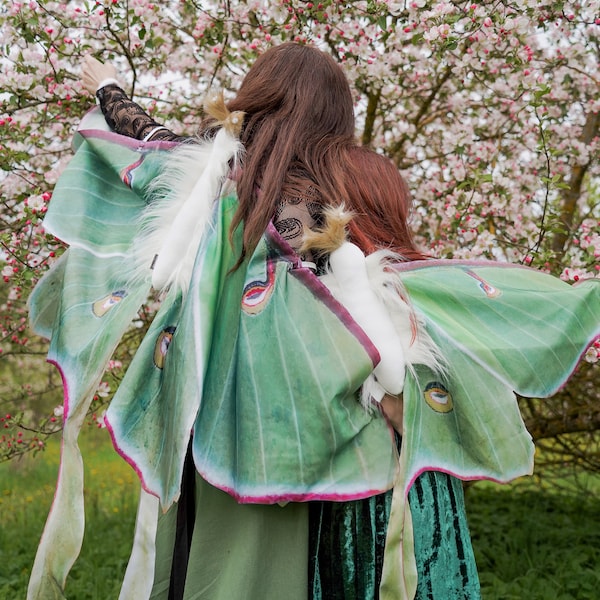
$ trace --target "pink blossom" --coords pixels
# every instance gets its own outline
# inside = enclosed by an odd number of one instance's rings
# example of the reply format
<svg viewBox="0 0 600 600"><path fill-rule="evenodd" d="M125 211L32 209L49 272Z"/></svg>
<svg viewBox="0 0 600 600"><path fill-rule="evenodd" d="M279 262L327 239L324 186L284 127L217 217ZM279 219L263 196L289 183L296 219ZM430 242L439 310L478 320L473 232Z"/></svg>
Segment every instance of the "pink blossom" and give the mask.
<svg viewBox="0 0 600 600"><path fill-rule="evenodd" d="M412 224L420 246L439 256L485 257L540 266L540 257L533 251L542 227L547 229L539 255L548 256L552 235L543 210L560 213L562 188L557 184L568 183L575 169L584 167L588 183L600 178L599 140L584 141L583 132L587 116L600 110L597 86L600 74L592 38L597 32L594 3L579 3L575 20L553 17L549 3L528 0L500 10L485 3L459 5L444 1L372 2L343 3L321 3L251 0L236 3L206 2L207 10L176 11L173 4L134 0L112 4L108 12L101 1L90 11L82 4L48 0L42 10L37 2L9 2L1 14L3 64L20 67L0 70L1 153L9 168L0 172L3 197L3 217L11 224L1 256L6 295L2 325L6 344L21 344L25 301L32 284L63 249L46 235L38 223L51 200L52 188L72 155L71 142L79 117L95 103L72 78L78 74L81 44L107 59L112 55L125 81L131 84L136 69L134 96L158 119L179 132L195 132L200 121L202 100L210 83L232 97L249 65L264 48L291 40L307 41L335 51L352 86L357 116L357 137L363 136L369 95L377 89L379 97L369 143L396 160L410 186L415 205ZM562 265L549 261L545 268L560 273L567 282L600 275L600 243L595 191L587 182L577 203L576 224L565 245ZM107 18L114 31L125 31L135 16L130 39L120 38L121 45L106 35ZM17 25L28 21L42 35L32 44ZM18 109L8 107L9 98L25 99ZM100 392L110 394L110 372ZM158 308L152 300L144 319ZM559 174L559 183L544 183ZM411 43L415 33L424 41ZM324 12L320 23L313 17Z"/></svg>
<svg viewBox="0 0 600 600"><path fill-rule="evenodd" d="M102 398L106 398L109 395L110 391L110 386L107 381L102 381L104 382L101 382L96 392L97 395Z"/></svg>

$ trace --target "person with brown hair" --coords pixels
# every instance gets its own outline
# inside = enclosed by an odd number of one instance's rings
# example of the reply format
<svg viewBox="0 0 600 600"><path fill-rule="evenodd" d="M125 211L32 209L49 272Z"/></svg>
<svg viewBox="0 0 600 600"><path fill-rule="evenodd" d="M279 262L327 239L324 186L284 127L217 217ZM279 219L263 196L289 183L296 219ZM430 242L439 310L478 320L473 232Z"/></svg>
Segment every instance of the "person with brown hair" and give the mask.
<svg viewBox="0 0 600 600"><path fill-rule="evenodd" d="M363 146L356 146L350 149L348 159L351 166L346 170L345 179L346 192L345 203L353 215L349 228L350 238L367 254L383 249L393 251L404 260L421 260L427 257L416 246L409 224L410 215L412 208L412 199L406 182L393 162L385 156Z"/></svg>
<svg viewBox="0 0 600 600"><path fill-rule="evenodd" d="M355 144L352 94L342 70L329 55L311 46L288 43L272 48L260 56L245 77L235 98L226 104L228 109L245 113L240 138L244 151L241 168L232 173L239 203L230 231L243 223L243 242L237 266L251 253L270 222L295 253L318 274L326 268L327 257L303 249L304 232L322 227L324 207L345 205L353 217L348 226L349 239L367 255L381 249L393 252L399 261L425 258L415 246L407 222L411 204L407 186L392 161ZM154 582L151 598L175 600L210 599L365 600L378 598L391 493L351 502L290 503L285 506L241 505L224 492L208 484L196 473L190 456L185 466L180 501L159 520ZM411 493L411 506L418 531L416 553L420 580L416 598L477 598L479 587L465 519L460 484L447 476L433 473L418 478ZM145 141L195 141L175 134L153 120L125 94L116 81L114 68L88 57L82 78L86 88L97 95L108 125L117 133ZM386 394L380 407L401 437L402 431L402 397ZM213 123L208 119L199 135L214 135ZM447 571L452 562L455 573Z"/></svg>
<svg viewBox="0 0 600 600"><path fill-rule="evenodd" d="M253 248L271 220L294 250L298 250L302 242L302 228L316 225L324 198L330 204L339 204L344 199L345 149L354 144L354 124L353 101L348 82L340 68L330 56L312 47L286 42L260 55L244 79L234 99L227 103L229 111L243 111L246 115L240 139L244 147L244 165L236 182L239 206L232 228L244 221L244 256L248 248ZM146 141L191 141L189 137L178 136L150 118L141 108L129 100L118 84L114 67L87 56L83 78L84 85L96 94L108 124L118 133ZM211 120L207 119L199 136L210 130Z"/></svg>

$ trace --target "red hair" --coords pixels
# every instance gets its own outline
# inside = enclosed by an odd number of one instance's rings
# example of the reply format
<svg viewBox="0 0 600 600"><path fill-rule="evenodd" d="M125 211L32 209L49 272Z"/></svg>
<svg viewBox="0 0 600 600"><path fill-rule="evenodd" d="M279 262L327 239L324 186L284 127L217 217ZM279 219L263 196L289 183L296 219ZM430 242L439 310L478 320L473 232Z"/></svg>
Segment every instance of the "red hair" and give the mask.
<svg viewBox="0 0 600 600"><path fill-rule="evenodd" d="M426 258L417 248L408 225L408 219L412 202L408 186L395 165L390 159L365 147L356 146L348 150L348 166L345 185L346 205L355 215L349 225L349 238L367 254L380 249L389 249L401 255L407 260L416 260Z"/></svg>

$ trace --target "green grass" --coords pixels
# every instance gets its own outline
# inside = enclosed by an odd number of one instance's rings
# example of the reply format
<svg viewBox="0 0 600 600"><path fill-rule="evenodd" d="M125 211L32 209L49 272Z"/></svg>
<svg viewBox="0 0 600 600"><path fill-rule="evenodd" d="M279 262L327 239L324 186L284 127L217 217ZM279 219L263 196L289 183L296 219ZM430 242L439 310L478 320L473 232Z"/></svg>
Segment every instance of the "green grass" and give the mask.
<svg viewBox="0 0 600 600"><path fill-rule="evenodd" d="M117 598L132 542L139 486L135 473L112 449L105 430L93 430L84 432L81 443L85 467L85 481L86 529L81 554L67 580L66 595L71 600L108 600ZM0 588L0 598L25 599L29 574L45 521L53 499L60 454L59 441L55 440L42 455L0 464Z"/></svg>
<svg viewBox="0 0 600 600"><path fill-rule="evenodd" d="M480 484L467 491L467 511L482 587L482 595L485 600L594 600L600 598L600 501L597 495L576 493L552 493L548 490L536 490L530 485L516 484L509 486L494 486L490 484Z"/></svg>
<svg viewBox="0 0 600 600"><path fill-rule="evenodd" d="M600 597L600 500L598 494L576 492L562 493L519 483L509 486L479 483L469 487L466 494L467 510L485 600L593 600ZM82 450L86 467L86 530L82 552L68 579L66 593L70 600L116 600L131 547L138 493L138 482L133 470L115 454L104 430L90 430L82 436ZM46 517L52 501L59 458L59 445L56 439L41 456L0 464L0 598L25 599L29 574ZM599 479L589 476L590 486L600 490Z"/></svg>

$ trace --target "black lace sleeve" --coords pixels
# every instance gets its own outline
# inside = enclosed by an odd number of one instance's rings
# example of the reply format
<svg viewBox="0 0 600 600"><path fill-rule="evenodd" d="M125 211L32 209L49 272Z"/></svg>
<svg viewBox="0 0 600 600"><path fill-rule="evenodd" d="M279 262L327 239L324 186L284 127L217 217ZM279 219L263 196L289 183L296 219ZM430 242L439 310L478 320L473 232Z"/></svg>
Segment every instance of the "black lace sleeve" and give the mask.
<svg viewBox="0 0 600 600"><path fill-rule="evenodd" d="M187 139L174 133L155 121L137 104L128 98L125 92L115 84L109 84L99 89L96 95L99 100L101 109L109 126L118 133L123 135L141 140L152 140L181 141Z"/></svg>

